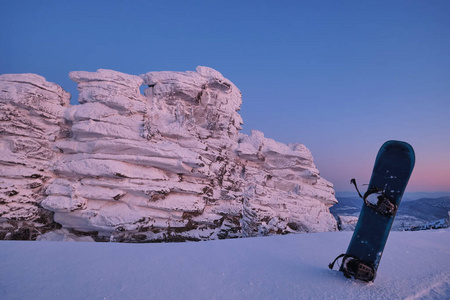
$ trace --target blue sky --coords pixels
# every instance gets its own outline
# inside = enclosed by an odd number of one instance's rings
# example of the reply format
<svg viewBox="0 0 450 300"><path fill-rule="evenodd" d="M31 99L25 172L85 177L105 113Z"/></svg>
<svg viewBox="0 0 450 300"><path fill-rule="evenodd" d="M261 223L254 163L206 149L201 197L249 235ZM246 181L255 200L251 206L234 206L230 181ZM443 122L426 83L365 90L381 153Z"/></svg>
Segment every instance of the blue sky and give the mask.
<svg viewBox="0 0 450 300"><path fill-rule="evenodd" d="M60 85L73 95L73 104L77 101L76 85L68 77L68 72L76 70L94 71L100 68L115 70L136 75L148 72L165 70L180 71L193 70L199 65L212 67L236 84L243 94L242 116L244 121L243 132L248 134L252 128L262 131L268 137L284 143L303 142L311 151L322 176L334 183L337 191L353 190L349 182L354 176L361 184L369 181L376 153L385 140L394 139L407 141L415 148L417 163L407 191L450 191L450 1L130 1L0 1L0 73L36 73Z"/></svg>

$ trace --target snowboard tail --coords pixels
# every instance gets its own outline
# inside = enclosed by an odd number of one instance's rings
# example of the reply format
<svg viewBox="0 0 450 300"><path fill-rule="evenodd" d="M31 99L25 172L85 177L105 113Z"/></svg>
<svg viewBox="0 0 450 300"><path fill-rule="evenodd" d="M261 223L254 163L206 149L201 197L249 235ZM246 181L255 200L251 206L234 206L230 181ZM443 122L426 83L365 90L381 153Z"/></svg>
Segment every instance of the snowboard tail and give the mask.
<svg viewBox="0 0 450 300"><path fill-rule="evenodd" d="M376 158L373 171L367 191L363 198L365 203L362 207L356 227L346 253L342 255L343 261L340 269L346 277L351 277L369 282L374 280L389 233L399 205L415 164L415 156L413 148L407 143L399 141L387 141L380 149ZM372 194L377 194L375 202L371 202L367 199ZM334 262L328 266L332 269ZM355 185L357 184L352 180Z"/></svg>

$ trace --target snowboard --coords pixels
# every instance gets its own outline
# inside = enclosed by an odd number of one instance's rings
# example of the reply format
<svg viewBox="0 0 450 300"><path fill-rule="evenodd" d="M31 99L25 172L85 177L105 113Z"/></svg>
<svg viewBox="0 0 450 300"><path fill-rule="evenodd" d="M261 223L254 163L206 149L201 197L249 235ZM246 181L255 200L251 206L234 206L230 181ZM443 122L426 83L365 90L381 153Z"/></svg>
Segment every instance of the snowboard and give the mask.
<svg viewBox="0 0 450 300"><path fill-rule="evenodd" d="M354 179L351 181L355 186L360 196L364 201L354 232L346 253L338 256L334 262L328 266L332 269L335 261L339 258L343 257L340 269L346 277L353 278L373 283L387 239L399 205L415 164L415 156L413 148L407 142L395 141L391 140L384 143L380 149L376 158L371 178L366 192L363 197L359 192Z"/></svg>

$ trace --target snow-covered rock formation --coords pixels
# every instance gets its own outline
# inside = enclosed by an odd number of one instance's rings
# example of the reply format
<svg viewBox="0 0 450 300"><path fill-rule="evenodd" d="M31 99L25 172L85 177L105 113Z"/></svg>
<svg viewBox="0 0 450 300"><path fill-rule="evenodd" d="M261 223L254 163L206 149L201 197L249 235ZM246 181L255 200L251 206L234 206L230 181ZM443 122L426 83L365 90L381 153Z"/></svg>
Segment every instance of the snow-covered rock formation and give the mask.
<svg viewBox="0 0 450 300"><path fill-rule="evenodd" d="M54 151L54 142L67 134L64 118L64 111L69 106L70 94L64 91L60 86L46 81L43 77L33 74L9 74L0 76L0 224L3 229L0 238L4 238L6 233L16 239L29 239L41 232L34 226L28 226L26 222L36 220L39 227L52 224L51 212L44 209L39 205L45 197L43 192L55 176L51 169L53 163L60 155Z"/></svg>
<svg viewBox="0 0 450 300"><path fill-rule="evenodd" d="M348 216L340 215L339 214L337 223L338 225L338 229L342 231L354 231L356 227L359 217L357 216Z"/></svg>
<svg viewBox="0 0 450 300"><path fill-rule="evenodd" d="M61 227L68 230L88 233L98 240L130 241L171 240L200 240L294 232L312 232L336 230L336 222L328 208L336 202L332 184L320 177L309 150L301 144L284 145L266 137L256 130L249 136L239 133L243 121L238 113L241 103L241 94L237 87L215 70L199 66L195 72L152 72L138 76L107 70L71 72L68 76L78 84L80 105L69 106L70 95L57 85L46 81L42 77L30 74L0 75L0 223L3 229L3 238L8 238L27 226L31 238L51 229ZM142 95L139 89L142 84L148 86Z"/></svg>

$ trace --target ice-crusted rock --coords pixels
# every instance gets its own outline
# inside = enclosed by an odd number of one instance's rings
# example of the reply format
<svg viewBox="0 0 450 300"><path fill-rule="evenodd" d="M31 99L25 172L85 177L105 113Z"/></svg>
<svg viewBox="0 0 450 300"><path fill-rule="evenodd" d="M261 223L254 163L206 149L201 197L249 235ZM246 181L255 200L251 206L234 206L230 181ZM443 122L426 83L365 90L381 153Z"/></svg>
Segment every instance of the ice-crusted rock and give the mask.
<svg viewBox="0 0 450 300"><path fill-rule="evenodd" d="M44 197L43 191L46 185L54 176L50 169L51 165L58 155L53 149L53 143L67 134L63 116L65 109L69 106L70 94L64 91L60 86L46 81L43 77L33 74L6 74L0 76L0 218L9 222L1 222L0 226L7 230L0 230L0 237L4 238L6 233L11 238L23 239L29 237L34 237L40 232L35 228L52 224L50 213L43 210L39 205Z"/></svg>
<svg viewBox="0 0 450 300"><path fill-rule="evenodd" d="M288 230L311 232L330 230L336 226L335 220L329 213L328 209L336 200L330 183L319 176L319 172L315 166L310 152L303 144L294 144L286 145L264 137L263 133L253 130L250 136L244 135L240 136L238 147L236 151L243 165L243 171L242 176L245 182L244 187L250 190L250 196L247 196L250 206L256 213L258 227L252 231L274 231L282 233Z"/></svg>
<svg viewBox="0 0 450 300"><path fill-rule="evenodd" d="M95 241L92 237L88 236L79 235L72 233L65 229L58 229L38 236L36 240L39 241L56 241L61 242L59 241L68 242L95 242Z"/></svg>
<svg viewBox="0 0 450 300"><path fill-rule="evenodd" d="M351 216L343 215L339 215L338 218L338 229L342 231L353 231L355 230L358 219L358 216Z"/></svg>
<svg viewBox="0 0 450 300"><path fill-rule="evenodd" d="M302 144L285 145L264 137L263 133L253 130L250 136L239 133L243 121L238 113L242 101L239 89L215 70L199 66L195 72L151 72L138 76L108 70L70 72L69 77L78 83L80 105L68 106L69 95L58 86L47 82L41 76L26 74L1 76L1 107L0 132L2 151L0 180L3 189L0 216L1 220L31 220L42 212L51 212L54 221L66 230L96 233L97 240L127 241L177 240L200 240L297 232L311 232L336 230L336 221L327 209L336 202L332 184L321 178L308 149ZM147 86L142 96L139 89L142 84ZM17 111L12 121L10 115L13 108Z"/></svg>

